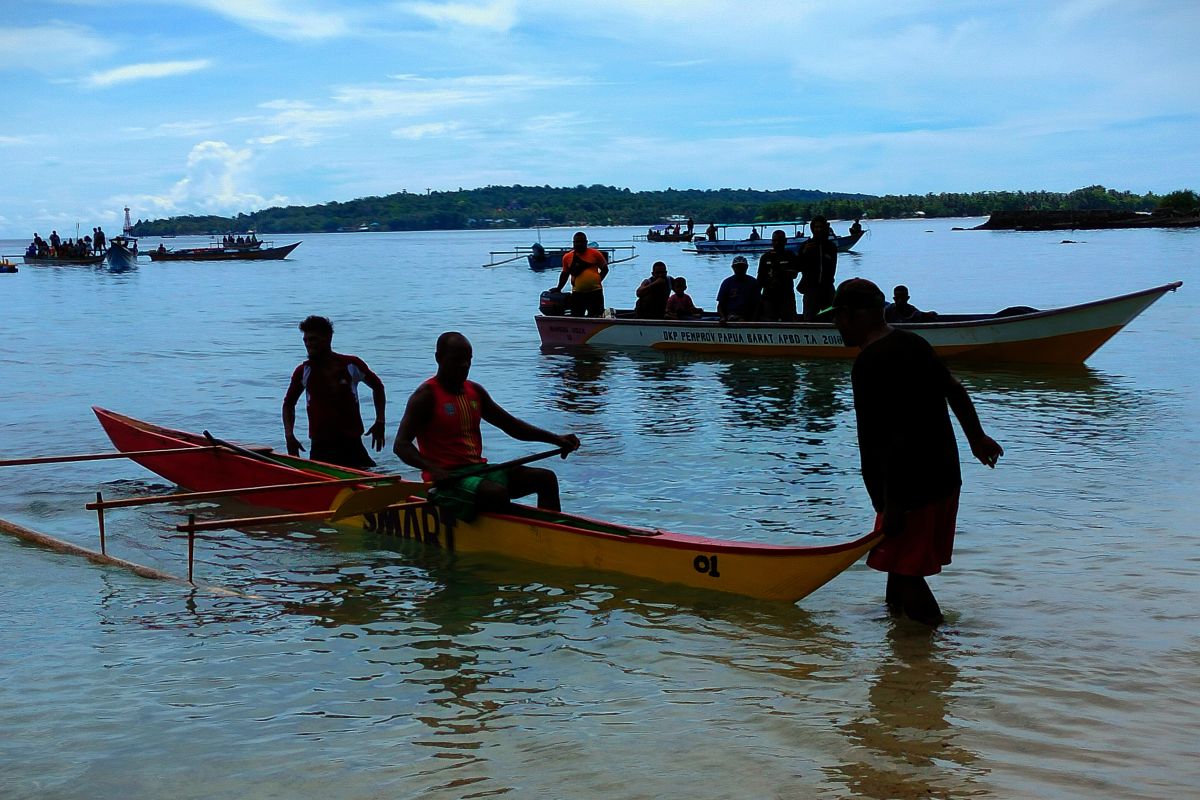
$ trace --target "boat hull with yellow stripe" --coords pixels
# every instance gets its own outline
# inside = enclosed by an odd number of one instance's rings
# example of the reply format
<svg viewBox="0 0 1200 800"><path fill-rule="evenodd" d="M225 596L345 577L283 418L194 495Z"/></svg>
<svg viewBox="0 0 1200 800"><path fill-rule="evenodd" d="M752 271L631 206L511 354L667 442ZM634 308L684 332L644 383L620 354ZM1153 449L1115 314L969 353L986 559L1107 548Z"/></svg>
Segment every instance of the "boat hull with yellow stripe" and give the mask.
<svg viewBox="0 0 1200 800"><path fill-rule="evenodd" d="M515 504L509 513L483 513L469 521L457 519L433 503L416 501L383 511L339 520L338 524L460 553L493 553L547 565L629 575L660 582L763 599L794 602L810 594L860 559L880 538L874 530L853 541L829 545L799 546L744 543L618 524ZM205 437L160 426L100 408L93 409L117 449L125 453L197 447L197 453L134 456L133 461L189 490L203 491L362 477L363 485L345 488L341 485L246 495L244 501L302 513L335 508L356 492L378 483L379 475L272 452L241 453L212 448ZM419 493L410 499L424 500Z"/></svg>
<svg viewBox="0 0 1200 800"><path fill-rule="evenodd" d="M1168 291L1176 291L1183 283L1176 282L1142 291L1088 303L1051 310L1013 309L997 314L941 315L931 322L896 324L925 338L942 358L979 363L1009 363L1082 364L1089 356ZM844 359L856 357L859 348L846 347L836 327L830 322L741 322L721 323L715 318L692 320L638 320L619 312L615 318L591 318L541 315L535 318L543 347L589 346L623 348L644 348L742 356L769 356L811 359Z"/></svg>

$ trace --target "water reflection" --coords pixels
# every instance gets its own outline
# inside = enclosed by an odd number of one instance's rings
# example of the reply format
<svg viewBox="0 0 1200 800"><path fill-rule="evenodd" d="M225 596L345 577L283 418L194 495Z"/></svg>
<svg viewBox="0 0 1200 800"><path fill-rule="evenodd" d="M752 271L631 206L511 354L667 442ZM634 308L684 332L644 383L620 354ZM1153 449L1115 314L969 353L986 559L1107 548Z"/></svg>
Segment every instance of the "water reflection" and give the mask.
<svg viewBox="0 0 1200 800"><path fill-rule="evenodd" d="M543 348L544 358L539 361L540 384L550 393L548 398L555 407L567 413L596 414L601 410L608 387L605 374L611 364L612 354L608 351L591 348L577 348L565 349Z"/></svg>
<svg viewBox="0 0 1200 800"><path fill-rule="evenodd" d="M890 626L886 637L891 651L878 661L876 674L869 690L867 708L840 726L858 754L866 753L829 770L843 779L857 796L887 800L898 797L959 798L981 792L976 782L985 770L975 766L979 756L957 742L959 731L950 718L949 705L960 677L958 667L951 662L944 638L901 622Z"/></svg>
<svg viewBox="0 0 1200 800"><path fill-rule="evenodd" d="M810 361L791 361L780 359L737 359L728 361L717 376L726 389L732 422L748 427L787 428L798 424L809 433L829 433L835 426L834 419L847 408L843 395L848 381L847 366L840 362Z"/></svg>

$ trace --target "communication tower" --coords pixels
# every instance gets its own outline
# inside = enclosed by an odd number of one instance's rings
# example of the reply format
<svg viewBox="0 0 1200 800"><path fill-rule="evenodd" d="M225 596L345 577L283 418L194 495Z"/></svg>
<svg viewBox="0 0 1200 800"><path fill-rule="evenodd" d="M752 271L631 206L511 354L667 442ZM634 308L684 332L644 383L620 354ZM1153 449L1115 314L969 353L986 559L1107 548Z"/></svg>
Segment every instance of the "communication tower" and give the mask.
<svg viewBox="0 0 1200 800"><path fill-rule="evenodd" d="M127 236L133 236L133 226L131 222L129 207L124 207L124 218L123 233Z"/></svg>

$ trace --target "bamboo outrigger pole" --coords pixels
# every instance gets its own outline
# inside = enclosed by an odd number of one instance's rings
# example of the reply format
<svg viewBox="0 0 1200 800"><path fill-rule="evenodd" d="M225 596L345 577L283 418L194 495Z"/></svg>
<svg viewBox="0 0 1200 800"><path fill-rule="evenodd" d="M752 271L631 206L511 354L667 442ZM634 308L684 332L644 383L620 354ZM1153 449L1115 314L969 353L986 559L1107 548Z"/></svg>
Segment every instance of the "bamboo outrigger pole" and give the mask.
<svg viewBox="0 0 1200 800"><path fill-rule="evenodd" d="M0 467L90 461L149 456L181 454L203 452L225 449L225 446L207 446L172 448L152 450L117 452L109 452L21 458L0 460ZM265 452L272 448L264 448Z"/></svg>

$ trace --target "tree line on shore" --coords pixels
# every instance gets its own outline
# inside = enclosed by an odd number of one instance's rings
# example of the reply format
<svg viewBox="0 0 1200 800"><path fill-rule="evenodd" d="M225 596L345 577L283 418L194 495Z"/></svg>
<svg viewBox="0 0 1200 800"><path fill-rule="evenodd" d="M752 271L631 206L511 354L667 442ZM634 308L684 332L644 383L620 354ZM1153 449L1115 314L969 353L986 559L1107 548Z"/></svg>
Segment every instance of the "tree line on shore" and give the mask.
<svg viewBox="0 0 1200 800"><path fill-rule="evenodd" d="M181 216L136 223L135 236L194 235L254 230L260 234L320 232L351 230L393 231L577 225L653 225L674 214L692 217L699 228L711 223L765 222L810 219L819 213L831 219L984 216L1003 211L1111 210L1115 211L1196 210L1200 200L1192 190L1181 190L1165 195L1132 193L1095 185L1065 193L1042 191L998 191L880 196L799 189L760 191L749 189L635 191L602 185L562 188L513 185L418 194L405 192L309 206L274 207L234 216Z"/></svg>

